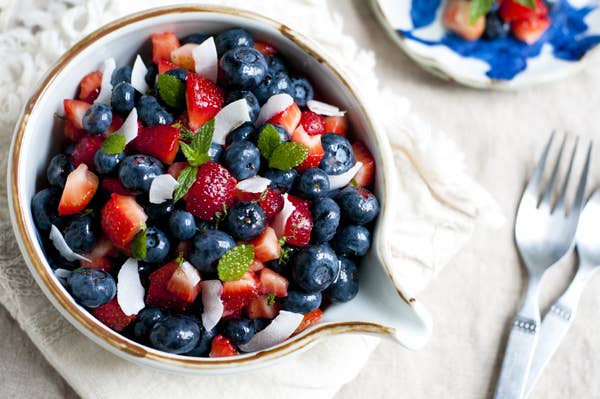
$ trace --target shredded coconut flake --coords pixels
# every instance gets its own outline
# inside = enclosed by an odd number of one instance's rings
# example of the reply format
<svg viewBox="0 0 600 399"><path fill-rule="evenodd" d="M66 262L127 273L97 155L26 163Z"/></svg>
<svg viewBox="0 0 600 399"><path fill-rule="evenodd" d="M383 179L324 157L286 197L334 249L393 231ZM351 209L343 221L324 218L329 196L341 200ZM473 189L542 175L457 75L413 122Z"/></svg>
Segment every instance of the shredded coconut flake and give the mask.
<svg viewBox="0 0 600 399"><path fill-rule="evenodd" d="M129 258L122 266L117 277L117 301L123 312L128 316L137 315L139 311L145 307L144 298L145 291L141 283L138 268L138 261L133 258Z"/></svg>

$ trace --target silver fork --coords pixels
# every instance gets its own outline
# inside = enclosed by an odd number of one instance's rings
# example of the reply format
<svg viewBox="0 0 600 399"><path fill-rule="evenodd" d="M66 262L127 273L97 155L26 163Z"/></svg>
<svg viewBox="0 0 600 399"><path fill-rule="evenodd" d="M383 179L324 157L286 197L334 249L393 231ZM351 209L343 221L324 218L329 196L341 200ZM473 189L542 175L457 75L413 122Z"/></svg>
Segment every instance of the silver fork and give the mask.
<svg viewBox="0 0 600 399"><path fill-rule="evenodd" d="M556 204L552 206L553 191L556 184L558 172L566 140L563 141L549 181L543 195L541 184L547 158L554 136L553 132L545 148L533 174L524 191L518 209L515 224L515 239L522 259L528 271L528 286L523 303L511 325L511 329L495 394L496 399L519 399L523 396L537 340L540 315L538 300L541 279L545 271L567 254L573 246L577 226L583 203L591 154L591 144L588 149L585 165L582 172L571 209L567 213L566 204L566 193L578 144L574 146L565 179Z"/></svg>

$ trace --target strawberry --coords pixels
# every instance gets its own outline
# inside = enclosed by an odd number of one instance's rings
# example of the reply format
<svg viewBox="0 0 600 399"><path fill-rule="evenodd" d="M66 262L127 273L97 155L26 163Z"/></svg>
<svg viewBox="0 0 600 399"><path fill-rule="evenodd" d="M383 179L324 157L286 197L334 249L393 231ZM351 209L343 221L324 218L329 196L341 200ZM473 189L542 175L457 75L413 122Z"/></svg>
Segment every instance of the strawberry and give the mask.
<svg viewBox="0 0 600 399"><path fill-rule="evenodd" d="M161 267L150 274L149 278L149 283L145 302L147 306L153 306L165 308L177 312L182 312L189 309L191 305L190 303L182 299L168 290L168 286L173 275L179 268L178 262L173 261Z"/></svg>
<svg viewBox="0 0 600 399"><path fill-rule="evenodd" d="M58 208L59 214L61 216L74 214L79 212L87 206L95 194L99 184L99 179L93 172L89 171L85 164L81 164L75 169L68 174L65 185L62 193Z"/></svg>
<svg viewBox="0 0 600 399"><path fill-rule="evenodd" d="M288 198L296 208L289 217L286 222L284 233L287 243L297 246L305 246L309 244L313 223L312 216L310 210L310 206L306 201L288 194Z"/></svg>
<svg viewBox="0 0 600 399"><path fill-rule="evenodd" d="M354 177L354 179L360 187L364 187L369 186L373 183L374 179L375 169L376 166L375 161L372 155L364 144L363 142L357 140L352 144L355 160L362 163L362 167L361 168Z"/></svg>
<svg viewBox="0 0 600 399"><path fill-rule="evenodd" d="M166 287L168 291L183 300L190 303L194 302L199 293L201 288L200 283L200 275L196 268L186 262L184 262L174 271Z"/></svg>
<svg viewBox="0 0 600 399"><path fill-rule="evenodd" d="M123 186L118 178L106 177L103 178L101 183L102 189L110 193L114 193L129 196L134 196L139 193L132 191L128 189Z"/></svg>
<svg viewBox="0 0 600 399"><path fill-rule="evenodd" d="M276 301L269 305L269 295L263 295L253 299L245 308L247 314L250 319L264 318L271 319L275 318L279 312L279 305Z"/></svg>
<svg viewBox="0 0 600 399"><path fill-rule="evenodd" d="M85 134L85 132L81 129L77 128L73 122L69 120L65 120L64 130L63 130L66 137L70 139L71 141L76 142L82 138Z"/></svg>
<svg viewBox="0 0 600 399"><path fill-rule="evenodd" d="M301 332L311 326L317 322L322 318L323 314L322 310L318 308L304 315L304 317L300 324L294 332L294 334L297 334Z"/></svg>
<svg viewBox="0 0 600 399"><path fill-rule="evenodd" d="M343 116L328 116L323 118L324 122L325 132L330 133L336 133L346 137L347 127L347 119Z"/></svg>
<svg viewBox="0 0 600 399"><path fill-rule="evenodd" d="M329 131L325 131L325 122L323 116L315 113L309 110L306 110L301 113L300 123L304 129L306 133L312 136L322 134Z"/></svg>
<svg viewBox="0 0 600 399"><path fill-rule="evenodd" d="M97 308L90 309L90 312L101 322L112 329L119 332L123 330L136 319L136 315L126 316L118 303L116 296L111 301Z"/></svg>
<svg viewBox="0 0 600 399"><path fill-rule="evenodd" d="M262 200L258 201L259 205L262 207L265 212L266 216L270 219L280 212L283 207L283 197L277 192L273 188L268 188L266 193L250 193L238 190L236 190L236 198L239 202L246 201L252 201L259 200L262 196Z"/></svg>
<svg viewBox="0 0 600 399"><path fill-rule="evenodd" d="M189 164L186 160L185 162L176 162L170 165L167 171L167 173L171 175L172 177L176 179L178 178L180 173L185 167L189 166Z"/></svg>
<svg viewBox="0 0 600 399"><path fill-rule="evenodd" d="M260 261L259 262L256 258L252 263L249 269L249 270L253 272L257 272L265 268L265 264Z"/></svg>
<svg viewBox="0 0 600 399"><path fill-rule="evenodd" d="M177 69L179 68L179 66L171 62L164 59L159 59L157 65L159 74L162 74L170 70Z"/></svg>
<svg viewBox="0 0 600 399"><path fill-rule="evenodd" d="M478 39L482 36L485 29L485 16L481 16L471 23L470 18L470 1L466 0L450 0L447 5L443 13L442 21L446 28L460 36L466 40L471 41Z"/></svg>
<svg viewBox="0 0 600 399"><path fill-rule="evenodd" d="M179 129L173 127L168 125L155 125L145 127L138 131L138 135L132 143L134 148L141 153L151 155L157 158L166 164L171 164L174 160L179 149Z"/></svg>
<svg viewBox="0 0 600 399"><path fill-rule="evenodd" d="M225 357L238 355L239 353L235 348L231 341L223 335L219 334L214 337L211 344L211 350L208 357Z"/></svg>
<svg viewBox="0 0 600 399"><path fill-rule="evenodd" d="M223 291L221 296L224 306L224 314L234 314L242 308L254 298L258 295L258 281L254 272L248 271L241 279L234 281L229 281L223 282Z"/></svg>
<svg viewBox="0 0 600 399"><path fill-rule="evenodd" d="M95 170L94 157L95 153L100 149L102 145L104 140L101 136L97 135L84 135L75 145L71 157L73 162L76 167L83 163L88 166L91 170Z"/></svg>
<svg viewBox="0 0 600 399"><path fill-rule="evenodd" d="M102 228L107 237L116 245L120 247L126 247L140 230L144 229L147 218L142 207L136 201L134 197L112 193L110 198L105 204L101 211L101 222Z"/></svg>
<svg viewBox="0 0 600 399"><path fill-rule="evenodd" d="M83 116L90 106L91 108L91 104L87 102L78 100L64 99L63 104L67 120L72 122L74 126L78 129L83 129L82 120Z"/></svg>
<svg viewBox="0 0 600 399"><path fill-rule="evenodd" d="M534 9L522 4L515 0L507 0L502 2L499 12L500 17L507 22L511 22L519 20L528 19L537 16L545 16L548 14L548 10L543 0L535 0L536 5Z"/></svg>
<svg viewBox="0 0 600 399"><path fill-rule="evenodd" d="M172 51L178 48L180 44L178 39L174 32L165 32L161 33L155 33L151 35L152 47L152 58L153 62L158 64L160 59L170 60Z"/></svg>
<svg viewBox="0 0 600 399"><path fill-rule="evenodd" d="M538 41L550 26L551 22L547 16L539 15L541 16L535 15L526 19L520 19L511 23L511 31L516 38L528 44L532 44Z"/></svg>
<svg viewBox="0 0 600 399"><path fill-rule="evenodd" d="M283 126L290 134L295 130L298 125L300 121L301 115L301 111L296 103L292 103L290 106L283 111L275 115L266 122Z"/></svg>
<svg viewBox="0 0 600 399"><path fill-rule="evenodd" d="M92 251L84 255L86 258L90 259L90 262L81 260L80 264L85 267L102 270L106 272L111 272L113 262L109 257L118 255L117 250L107 238L101 237L95 245Z"/></svg>
<svg viewBox="0 0 600 399"><path fill-rule="evenodd" d="M211 221L213 220L217 212L222 212L224 206L229 207L234 203L235 197L235 187L237 182L225 168L217 163L210 161L201 165L197 173L196 180L188 191L186 198L186 210L202 220Z"/></svg>
<svg viewBox="0 0 600 399"><path fill-rule="evenodd" d="M275 54L279 51L269 43L262 41L255 41L254 44L254 48L260 52L266 57L266 56Z"/></svg>
<svg viewBox="0 0 600 399"><path fill-rule="evenodd" d="M192 43L188 43L172 51L170 58L171 62L175 64L179 67L194 71L195 69L195 64L194 59L192 55L192 51L199 45Z"/></svg>
<svg viewBox="0 0 600 399"><path fill-rule="evenodd" d="M272 293L277 297L286 297L287 295L289 283L287 279L275 272L268 268L264 268L259 272L260 290L261 293L266 294Z"/></svg>
<svg viewBox="0 0 600 399"><path fill-rule="evenodd" d="M116 113L113 113L112 118L111 124L110 124L108 129L101 134L105 137L107 137L115 132L117 132L122 126L124 121L121 116ZM141 129L141 123L142 122L138 121L138 131L140 127Z"/></svg>
<svg viewBox="0 0 600 399"><path fill-rule="evenodd" d="M278 259L281 255L281 247L277 236L274 229L268 225L262 234L251 242L254 246L255 257L257 261L263 262L267 262L271 260Z"/></svg>
<svg viewBox="0 0 600 399"><path fill-rule="evenodd" d="M92 104L99 94L102 80L102 72L98 71L95 71L88 74L84 77L80 83L79 98L80 99L91 104Z"/></svg>
<svg viewBox="0 0 600 399"><path fill-rule="evenodd" d="M324 155L324 150L321 141L321 135L310 136L300 124L294 131L291 136L291 140L297 142L304 144L309 150L308 156L301 165L299 165L296 169L301 172L307 169L318 167Z"/></svg>
<svg viewBox="0 0 600 399"><path fill-rule="evenodd" d="M197 130L205 123L214 117L224 105L224 95L223 90L210 80L192 72L188 72L187 76L186 91L186 97L189 125L192 130Z"/></svg>

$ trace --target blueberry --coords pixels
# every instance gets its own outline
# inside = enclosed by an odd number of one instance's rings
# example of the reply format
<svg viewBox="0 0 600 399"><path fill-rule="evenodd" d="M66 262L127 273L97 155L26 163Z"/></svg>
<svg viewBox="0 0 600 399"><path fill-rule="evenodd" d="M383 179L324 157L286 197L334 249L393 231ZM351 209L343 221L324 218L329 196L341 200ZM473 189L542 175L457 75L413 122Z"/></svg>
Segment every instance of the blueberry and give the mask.
<svg viewBox="0 0 600 399"><path fill-rule="evenodd" d="M224 322L221 330L224 335L232 340L234 344L238 345L248 343L256 333L255 326L253 320L247 319L229 319Z"/></svg>
<svg viewBox="0 0 600 399"><path fill-rule="evenodd" d="M224 54L220 60L220 65L225 83L229 86L244 89L251 90L257 87L263 80L267 72L267 65L263 55L252 47L239 47L228 51Z"/></svg>
<svg viewBox="0 0 600 399"><path fill-rule="evenodd" d="M165 74L175 77L180 80L185 82L186 80L187 82L187 70L183 68L177 68L165 72Z"/></svg>
<svg viewBox="0 0 600 399"><path fill-rule="evenodd" d="M94 164L98 173L103 174L109 174L115 171L120 162L126 157L123 151L117 154L108 154L101 148L94 154Z"/></svg>
<svg viewBox="0 0 600 399"><path fill-rule="evenodd" d="M254 93L261 104L263 104L272 96L276 94L286 93L292 95L294 94L292 83L288 75L284 72L279 72L273 73L269 72L264 78L264 79L254 91Z"/></svg>
<svg viewBox="0 0 600 399"><path fill-rule="evenodd" d="M115 86L122 82L130 83L131 81L131 77L132 69L130 66L126 65L115 70L111 78L111 83L114 87Z"/></svg>
<svg viewBox="0 0 600 399"><path fill-rule="evenodd" d="M235 28L223 32L215 37L215 43L217 50L218 55L221 56L230 50L235 48L242 47L254 47L254 41L250 33L243 29L239 28Z"/></svg>
<svg viewBox="0 0 600 399"><path fill-rule="evenodd" d="M188 240L192 238L195 234L196 230L196 225L195 220L192 214L186 211L182 210L175 210L171 215L169 219L169 225L172 235L176 238L180 240Z"/></svg>
<svg viewBox="0 0 600 399"><path fill-rule="evenodd" d="M135 104L135 91L134 87L130 84L126 82L121 82L114 87L112 92L111 99L111 106L117 113L122 114L127 114L134 108Z"/></svg>
<svg viewBox="0 0 600 399"><path fill-rule="evenodd" d="M199 328L200 332L200 337L197 344L191 351L185 353L186 356L207 357L211 349L212 339L216 336L217 332L216 328L211 329L213 330L208 331L203 327L201 323L198 323Z"/></svg>
<svg viewBox="0 0 600 399"><path fill-rule="evenodd" d="M94 225L92 217L88 215L84 215L79 217L76 217L69 222L64 228L62 232L66 243L72 250L78 253L86 253L91 251L96 241L96 235L94 229Z"/></svg>
<svg viewBox="0 0 600 399"><path fill-rule="evenodd" d="M378 215L380 207L377 198L370 192L367 189L354 187L347 187L340 192L336 198L340 206L342 214L345 220L351 223L362 225L371 222Z"/></svg>
<svg viewBox="0 0 600 399"><path fill-rule="evenodd" d="M247 241L257 237L266 229L266 216L264 211L258 203L250 202L238 202L229 208L226 220L228 229L228 230L235 239Z"/></svg>
<svg viewBox="0 0 600 399"><path fill-rule="evenodd" d="M139 118L145 126L171 124L174 120L173 115L160 105L155 97L147 95L145 95L140 98L136 107L138 112Z"/></svg>
<svg viewBox="0 0 600 399"><path fill-rule="evenodd" d="M271 320L266 318L258 318L253 320L255 331L257 332L261 331L267 327L271 322Z"/></svg>
<svg viewBox="0 0 600 399"><path fill-rule="evenodd" d="M257 147L252 143L246 140L242 140L232 144L225 150L224 157L224 165L237 180L243 180L255 176L258 172L260 168L260 153Z"/></svg>
<svg viewBox="0 0 600 399"><path fill-rule="evenodd" d="M313 220L312 239L316 242L329 242L334 236L340 223L340 208L334 200L330 198L323 198L313 204L312 211Z"/></svg>
<svg viewBox="0 0 600 399"><path fill-rule="evenodd" d="M61 194L60 190L55 187L50 187L37 192L32 199L31 209L35 225L42 231L50 231L52 223L53 224L57 225L60 220L58 213L58 205L60 200Z"/></svg>
<svg viewBox="0 0 600 399"><path fill-rule="evenodd" d="M224 147L219 144L215 143L211 143L211 145L208 152L209 157L215 162L220 162L221 159L223 154L223 148Z"/></svg>
<svg viewBox="0 0 600 399"><path fill-rule="evenodd" d="M150 331L155 324L162 319L166 317L165 313L161 309L157 308L144 308L137 316L136 322L134 326L134 335L136 339L142 342L147 342L149 335Z"/></svg>
<svg viewBox="0 0 600 399"><path fill-rule="evenodd" d="M74 168L73 164L69 157L63 154L56 154L51 160L49 164L47 169L46 174L48 181L51 185L59 187L63 189L68 175Z"/></svg>
<svg viewBox="0 0 600 399"><path fill-rule="evenodd" d="M158 68L156 64L152 63L147 67L147 72L144 78L147 84L151 87L155 86L156 77L158 73Z"/></svg>
<svg viewBox="0 0 600 399"><path fill-rule="evenodd" d="M315 168L310 168L301 174L297 182L297 190L302 196L308 199L313 199L320 198L326 195L330 188L329 177L323 170Z"/></svg>
<svg viewBox="0 0 600 399"><path fill-rule="evenodd" d="M149 339L152 346L157 349L170 353L181 354L188 352L194 349L198 342L200 337L200 329L198 324L190 318L184 316L176 315L174 316L168 316L156 322L150 331Z"/></svg>
<svg viewBox="0 0 600 399"><path fill-rule="evenodd" d="M322 160L319 165L319 168L323 169L328 175L339 175L349 170L355 163L354 153L350 142L344 137L338 134L332 133L328 133L321 136L321 140L324 151L325 152Z"/></svg>
<svg viewBox="0 0 600 399"><path fill-rule="evenodd" d="M491 12L486 15L486 22L484 34L484 39L492 40L504 38L508 36L510 32L510 23L504 22L498 14L494 12Z"/></svg>
<svg viewBox="0 0 600 399"><path fill-rule="evenodd" d="M294 257L294 261L292 265L292 270L295 282L304 290L308 292L319 292L325 289L334 281L338 274L339 270L339 263L336 254L328 244L317 244L304 249Z"/></svg>
<svg viewBox="0 0 600 399"><path fill-rule="evenodd" d="M307 293L307 292L293 290L289 290L287 297L282 298L281 303L281 309L292 312L305 314L317 309L321 304L322 298L322 294L318 292Z"/></svg>
<svg viewBox="0 0 600 399"><path fill-rule="evenodd" d="M201 272L212 272L217 271L213 264L228 251L237 245L236 244L233 238L225 232L218 230L208 230L204 232L196 234L193 239L188 260Z"/></svg>
<svg viewBox="0 0 600 399"><path fill-rule="evenodd" d="M140 276L141 280L144 285L148 280L149 275L153 272L158 268L158 265L149 263L142 261L138 261L138 272Z"/></svg>
<svg viewBox="0 0 600 399"><path fill-rule="evenodd" d="M331 243L337 254L344 256L364 256L370 247L371 239L369 230L363 226L355 225L347 225L339 228Z"/></svg>
<svg viewBox="0 0 600 399"><path fill-rule="evenodd" d="M287 67L283 58L278 54L272 54L265 57L266 61L267 61L268 69L269 72L274 74L278 72L282 72L287 73L288 71Z"/></svg>
<svg viewBox="0 0 600 399"><path fill-rule="evenodd" d="M312 100L314 97L314 90L311 84L307 79L303 78L293 78L292 80L293 92L292 96L299 107L305 107L308 101Z"/></svg>
<svg viewBox="0 0 600 399"><path fill-rule="evenodd" d="M287 254L285 258L280 258L267 262L266 265L268 268L285 277L290 277L291 270L290 266L291 262L290 260L294 258L294 257L299 251L298 247L288 246L284 246L285 250L286 250Z"/></svg>
<svg viewBox="0 0 600 399"><path fill-rule="evenodd" d="M336 280L327 288L326 292L332 302L347 302L354 298L357 294L359 289L358 270L356 264L351 260L345 257L341 256L339 257L340 265L340 272Z"/></svg>
<svg viewBox="0 0 600 399"><path fill-rule="evenodd" d="M290 135L284 127L278 124L276 124L266 123L256 129L256 135L257 139L259 135L261 131L267 126L271 126L276 130L280 137L280 141L283 142L281 143L290 141Z"/></svg>
<svg viewBox="0 0 600 399"><path fill-rule="evenodd" d="M100 270L81 267L72 272L67 281L68 288L75 300L82 305L89 308L95 308L103 305L111 301L114 297L116 293L116 285L113 277L109 274Z"/></svg>
<svg viewBox="0 0 600 399"><path fill-rule="evenodd" d="M181 45L189 43L200 44L202 43L212 35L210 35L205 33L199 32L188 35L181 39Z"/></svg>
<svg viewBox="0 0 600 399"><path fill-rule="evenodd" d="M118 173L121 184L128 189L135 190L148 191L153 180L157 176L161 175L163 172L163 165L159 160L151 156L142 154L141 154L127 156L120 164Z"/></svg>
<svg viewBox="0 0 600 399"><path fill-rule="evenodd" d="M92 134L99 134L107 130L110 125L112 121L112 112L110 108L106 105L101 103L95 103L85 112L82 118L82 123L83 129L87 131Z"/></svg>
<svg viewBox="0 0 600 399"><path fill-rule="evenodd" d="M291 190L297 176L298 176L298 172L294 169L290 169L283 171L272 169L267 169L263 174L264 177L271 180L270 187L281 193L290 191Z"/></svg>
<svg viewBox="0 0 600 399"><path fill-rule="evenodd" d="M260 111L260 105L257 98L251 91L239 90L234 90L227 93L225 100L225 105L241 99L245 99L248 106L251 122L255 121Z"/></svg>
<svg viewBox="0 0 600 399"><path fill-rule="evenodd" d="M148 227L146 230L146 255L143 261L150 263L155 263L162 262L166 258L168 254L170 249L170 245L169 241L167 237L163 231L155 227Z"/></svg>
<svg viewBox="0 0 600 399"><path fill-rule="evenodd" d="M148 217L147 223L151 225L166 225L169 218L172 213L175 209L174 204L172 200L168 200L160 204L153 204L149 203L144 205L145 212Z"/></svg>
<svg viewBox="0 0 600 399"><path fill-rule="evenodd" d="M240 141L245 140L252 141L256 142L255 134L256 130L252 122L245 122L244 124L229 133L226 138L226 145L229 146L234 143Z"/></svg>

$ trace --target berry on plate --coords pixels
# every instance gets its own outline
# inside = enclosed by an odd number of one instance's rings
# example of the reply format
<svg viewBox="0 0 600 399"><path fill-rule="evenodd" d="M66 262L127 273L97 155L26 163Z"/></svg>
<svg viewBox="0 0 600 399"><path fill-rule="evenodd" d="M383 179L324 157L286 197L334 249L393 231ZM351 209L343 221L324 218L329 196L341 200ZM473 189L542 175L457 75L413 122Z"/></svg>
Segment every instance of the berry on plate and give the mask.
<svg viewBox="0 0 600 399"><path fill-rule="evenodd" d="M172 51L178 48L180 45L179 41L176 35L172 32L165 32L161 33L155 33L151 35L152 49L152 62L157 63L162 59L166 60L170 60Z"/></svg>
<svg viewBox="0 0 600 399"><path fill-rule="evenodd" d="M104 271L91 269L82 267L73 271L67 280L67 286L74 299L83 306L90 308L96 308L109 302L116 296L116 284L112 276Z"/></svg>
<svg viewBox="0 0 600 399"><path fill-rule="evenodd" d="M471 3L467 0L450 0L445 9L442 17L444 26L448 29L457 34L466 40L472 41L478 39L482 36L485 29L485 17L481 16L471 23L470 17L471 13Z"/></svg>
<svg viewBox="0 0 600 399"><path fill-rule="evenodd" d="M219 334L213 338L211 346L211 350L209 356L210 357L223 357L234 356L239 354L230 340L223 335Z"/></svg>
<svg viewBox="0 0 600 399"><path fill-rule="evenodd" d="M307 292L296 290L290 290L285 298L281 302L281 309L292 312L306 314L311 312L318 308L321 304L322 298L322 294L319 292Z"/></svg>
<svg viewBox="0 0 600 399"><path fill-rule="evenodd" d="M181 298L179 290L176 290L177 294L172 292L168 289L172 277L179 268L180 266L177 261L172 261L152 272L148 278L149 282L145 302L147 306L153 306L171 310L175 312L181 312L190 308L191 303L186 300ZM175 284L171 287L175 290ZM182 289L180 293L184 293Z"/></svg>
<svg viewBox="0 0 600 399"><path fill-rule="evenodd" d="M95 169L94 157L96 153L101 147L104 141L104 140L101 136L89 135L85 135L76 143L71 156L74 166L77 167L82 163L86 165L91 169Z"/></svg>
<svg viewBox="0 0 600 399"><path fill-rule="evenodd" d="M323 118L324 120L324 128L325 132L330 133L336 133L345 136L348 128L347 125L347 121L346 117L342 116L327 116Z"/></svg>
<svg viewBox="0 0 600 399"><path fill-rule="evenodd" d="M134 148L142 153L154 156L164 163L169 164L173 163L179 149L179 129L166 125L156 125L143 128L138 132L138 135L132 143Z"/></svg>
<svg viewBox="0 0 600 399"><path fill-rule="evenodd" d="M227 281L223 282L223 291L221 296L224 306L224 317L228 315L232 315L239 311L254 298L258 296L259 290L259 282L256 276L253 272L247 272L241 279L233 281Z"/></svg>
<svg viewBox="0 0 600 399"><path fill-rule="evenodd" d="M281 246L278 238L273 227L267 226L261 235L252 241L253 246L254 244L254 249L256 260L262 262L266 262L277 259L281 256Z"/></svg>
<svg viewBox="0 0 600 399"><path fill-rule="evenodd" d="M301 113L299 108L296 103L292 103L288 108L270 118L267 122L270 123L279 125L286 129L288 133L292 133L296 128L300 122L301 118Z"/></svg>
<svg viewBox="0 0 600 399"><path fill-rule="evenodd" d="M528 18L515 20L512 24L511 27L513 35L518 39L528 44L532 44L538 41L550 26L551 22L547 16L543 15L535 15Z"/></svg>
<svg viewBox="0 0 600 399"><path fill-rule="evenodd" d="M214 117L223 108L224 102L224 97L223 90L210 80L202 77L192 72L188 72L186 86L186 97L187 109L189 121L189 125L192 130L197 130L205 123Z"/></svg>
<svg viewBox="0 0 600 399"><path fill-rule="evenodd" d="M499 13L500 16L504 21L509 22L528 19L537 16L545 16L548 14L548 10L543 0L535 0L535 7L533 8L527 6L516 0L504 0L500 6Z"/></svg>
<svg viewBox="0 0 600 399"><path fill-rule="evenodd" d="M63 103L64 108L67 120L71 122L77 129L83 129L83 117L86 112L92 105L89 103L84 101L76 100L65 99Z"/></svg>
<svg viewBox="0 0 600 399"><path fill-rule="evenodd" d="M375 161L373 157L363 142L359 141L355 141L352 146L354 154L355 160L362 163L362 167L359 170L354 177L357 185L364 187L369 186L373 183L374 179L375 167Z"/></svg>
<svg viewBox="0 0 600 399"><path fill-rule="evenodd" d="M136 201L134 197L121 195L113 193L102 209L101 214L101 222L102 228L106 236L117 246L123 248L127 246L133 239L138 232L144 228L147 217L142 207Z"/></svg>
<svg viewBox="0 0 600 399"><path fill-rule="evenodd" d="M318 308L306 314L305 313L303 320L293 334L297 334L303 331L316 323L322 318L323 314L322 310Z"/></svg>
<svg viewBox="0 0 600 399"><path fill-rule="evenodd" d="M119 332L123 330L136 319L136 315L126 315L121 308L116 297L113 300L101 306L91 309L91 313L100 321L112 329Z"/></svg>
<svg viewBox="0 0 600 399"><path fill-rule="evenodd" d="M80 83L79 98L80 99L91 104L98 96L100 92L100 88L102 80L102 72L98 71L93 71L85 76Z"/></svg>
<svg viewBox="0 0 600 399"><path fill-rule="evenodd" d="M151 329L149 335L149 339L152 345L156 348L171 353L180 354L192 351L197 344L200 338L200 328L197 322L190 317L179 315L175 315L165 317L157 321Z"/></svg>
<svg viewBox="0 0 600 399"><path fill-rule="evenodd" d="M186 197L186 210L199 219L210 221L214 220L216 214L231 206L234 202L235 198L235 189L237 182L235 178L231 176L228 170L219 164L214 162L206 162L199 167L194 184L190 188Z"/></svg>
<svg viewBox="0 0 600 399"><path fill-rule="evenodd" d="M173 273L167 285L167 290L183 300L187 302L194 302L199 293L201 288L200 285L201 278L197 270L189 263L184 261Z"/></svg>
<svg viewBox="0 0 600 399"><path fill-rule="evenodd" d="M309 154L302 164L297 167L297 171L303 171L310 168L314 168L318 167L324 156L324 149L321 140L321 135L310 136L300 124L293 132L291 137L291 141L300 143L306 146L309 150Z"/></svg>
<svg viewBox="0 0 600 399"><path fill-rule="evenodd" d="M252 300L248 304L245 309L247 314L250 319L257 319L261 318L268 319L272 319L276 317L279 312L279 306L278 302L272 300L270 295L266 294L257 297Z"/></svg>
<svg viewBox="0 0 600 399"><path fill-rule="evenodd" d="M67 215L71 215L79 212L85 208L94 196L97 190L99 184L99 180L97 176L89 170L85 164L81 164L68 175L58 208L60 216Z"/></svg>
<svg viewBox="0 0 600 399"><path fill-rule="evenodd" d="M259 278L261 290L262 294L272 294L276 297L286 297L288 294L288 289L289 283L287 279L268 268L265 268L259 271Z"/></svg>
<svg viewBox="0 0 600 399"><path fill-rule="evenodd" d="M328 130L326 128L324 117L309 110L306 110L301 113L300 123L306 132L307 133L312 136L322 134L326 132L331 132Z"/></svg>

